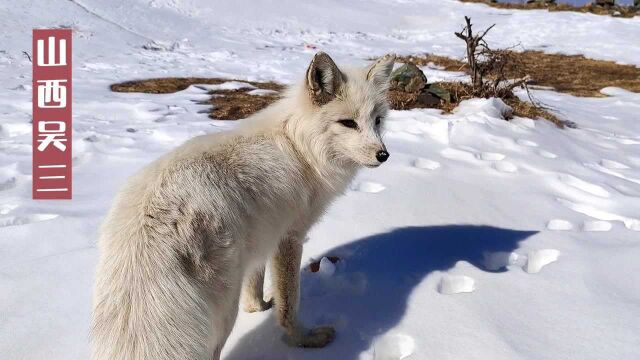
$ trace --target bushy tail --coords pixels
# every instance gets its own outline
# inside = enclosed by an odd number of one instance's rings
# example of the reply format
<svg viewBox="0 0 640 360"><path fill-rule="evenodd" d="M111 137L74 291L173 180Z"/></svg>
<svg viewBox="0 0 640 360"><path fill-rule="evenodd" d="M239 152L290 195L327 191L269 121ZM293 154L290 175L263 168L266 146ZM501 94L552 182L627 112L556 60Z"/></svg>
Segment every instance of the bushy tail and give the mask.
<svg viewBox="0 0 640 360"><path fill-rule="evenodd" d="M101 249L100 260L96 276L91 343L92 360L143 360L210 359L214 337L211 330L209 308L204 294L195 281L184 274L179 261L171 251L161 251L148 247L146 241L105 241L101 240L101 244L108 243Z"/></svg>

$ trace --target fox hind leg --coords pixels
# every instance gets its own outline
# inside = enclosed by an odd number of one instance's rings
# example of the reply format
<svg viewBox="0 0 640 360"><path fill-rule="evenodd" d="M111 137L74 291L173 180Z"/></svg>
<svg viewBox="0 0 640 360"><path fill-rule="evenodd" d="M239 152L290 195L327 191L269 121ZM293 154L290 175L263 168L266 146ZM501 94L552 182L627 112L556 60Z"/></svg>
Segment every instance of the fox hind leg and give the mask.
<svg viewBox="0 0 640 360"><path fill-rule="evenodd" d="M255 272L251 274L244 280L242 294L242 298L243 310L248 313L264 311L270 309L272 305L272 298L267 301L264 300L264 285L265 267L261 265Z"/></svg>

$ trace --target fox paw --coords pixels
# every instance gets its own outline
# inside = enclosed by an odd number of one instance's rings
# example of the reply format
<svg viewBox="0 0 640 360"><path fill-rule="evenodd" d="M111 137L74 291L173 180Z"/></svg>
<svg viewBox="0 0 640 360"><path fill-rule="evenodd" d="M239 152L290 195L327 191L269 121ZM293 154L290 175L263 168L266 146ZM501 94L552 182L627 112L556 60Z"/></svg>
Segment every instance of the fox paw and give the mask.
<svg viewBox="0 0 640 360"><path fill-rule="evenodd" d="M321 348L327 345L333 341L335 337L335 329L330 326L323 326L308 330L298 335L294 336L286 336L285 341L289 346L312 348Z"/></svg>
<svg viewBox="0 0 640 360"><path fill-rule="evenodd" d="M271 298L269 301L265 301L261 299L249 302L245 302L243 305L243 310L248 313L258 312L265 311L271 308L273 304L273 300Z"/></svg>

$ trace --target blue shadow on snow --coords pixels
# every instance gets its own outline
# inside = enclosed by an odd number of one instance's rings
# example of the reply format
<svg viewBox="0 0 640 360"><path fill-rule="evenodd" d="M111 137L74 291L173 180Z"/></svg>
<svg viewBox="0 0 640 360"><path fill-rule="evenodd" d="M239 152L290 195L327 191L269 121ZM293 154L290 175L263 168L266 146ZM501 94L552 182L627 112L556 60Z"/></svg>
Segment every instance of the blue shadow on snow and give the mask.
<svg viewBox="0 0 640 360"><path fill-rule="evenodd" d="M484 262L484 253L511 252L519 247L519 243L537 232L506 229L487 226L458 225L423 227L405 227L363 238L328 251L321 256L337 256L341 259L334 274L328 277L302 270L300 317L305 325L335 324L337 332L335 341L323 349L303 349L287 347L281 340L282 332L272 315L244 336L231 348L224 352L223 360L327 359L356 360L363 351L370 348L374 337L383 334L396 325L405 315L408 299L414 289L426 276L435 271L447 271L459 261L466 261L478 268L487 271ZM435 289L432 296L442 296ZM507 270L503 268L495 272ZM428 322L429 318L422 319Z"/></svg>

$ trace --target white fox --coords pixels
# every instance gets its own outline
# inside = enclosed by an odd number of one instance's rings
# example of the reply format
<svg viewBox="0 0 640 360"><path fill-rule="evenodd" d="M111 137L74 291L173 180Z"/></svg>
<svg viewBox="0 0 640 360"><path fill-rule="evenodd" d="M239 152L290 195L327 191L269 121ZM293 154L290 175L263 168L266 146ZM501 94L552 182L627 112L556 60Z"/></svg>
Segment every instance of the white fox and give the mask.
<svg viewBox="0 0 640 360"><path fill-rule="evenodd" d="M154 162L132 177L118 195L102 227L99 242L100 256L96 276L91 344L92 360L191 360L218 359L236 318L242 288L245 309L249 311L265 310L271 305L263 299L264 266L269 258L273 276L273 305L290 345L306 347L323 347L334 339L333 327L306 328L298 322L299 274L303 240L307 232L336 197L343 192L361 166L377 167L389 157L380 135L388 108L386 92L395 57L386 56L365 69L342 71L325 52L314 55L301 85L292 87L279 102L246 119L233 131L196 137Z"/></svg>

